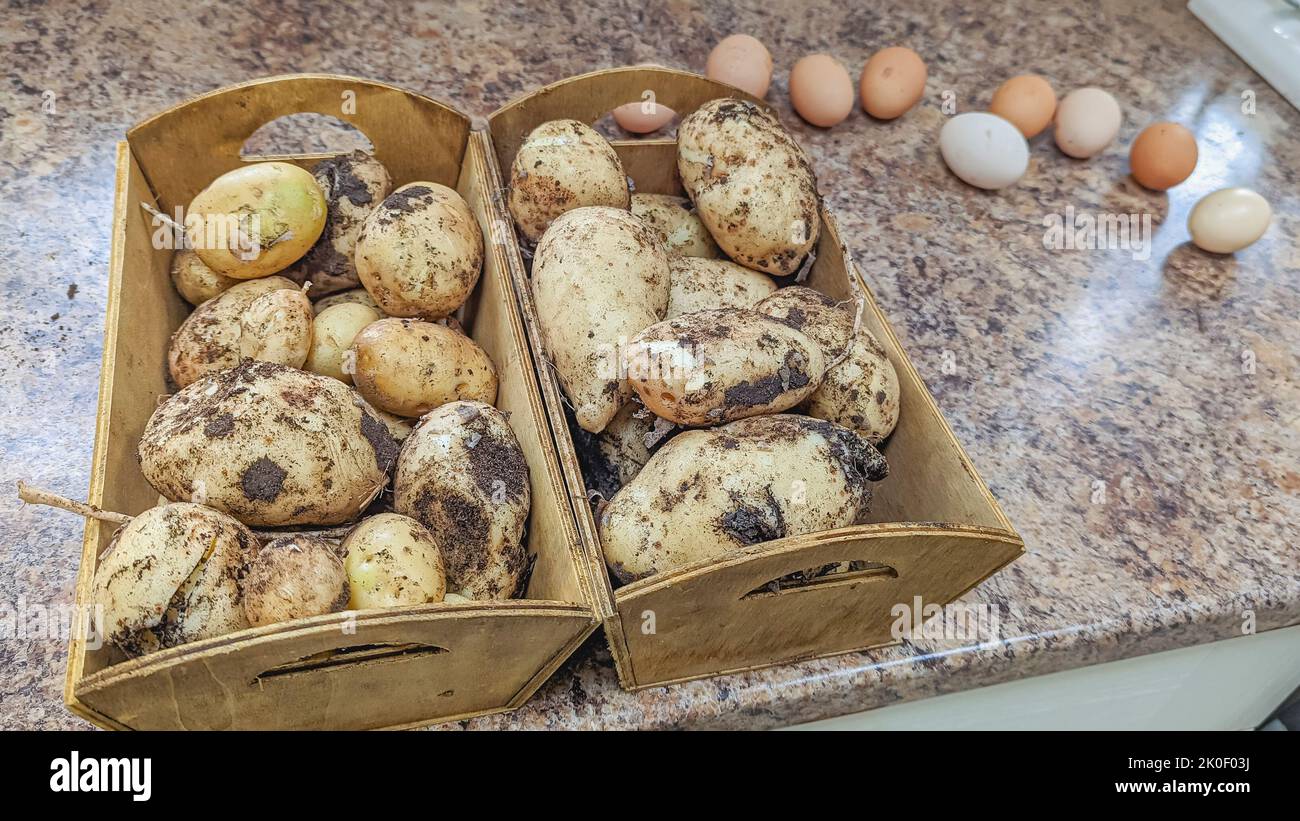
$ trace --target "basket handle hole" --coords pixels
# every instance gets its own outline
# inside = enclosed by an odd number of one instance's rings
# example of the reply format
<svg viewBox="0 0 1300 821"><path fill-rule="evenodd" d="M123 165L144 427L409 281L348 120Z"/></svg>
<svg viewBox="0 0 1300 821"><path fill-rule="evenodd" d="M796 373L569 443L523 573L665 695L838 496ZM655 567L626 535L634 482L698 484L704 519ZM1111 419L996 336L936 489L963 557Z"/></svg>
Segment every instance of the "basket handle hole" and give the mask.
<svg viewBox="0 0 1300 821"><path fill-rule="evenodd" d="M303 112L278 117L262 125L245 141L240 151L241 159L248 160L301 156L345 154L357 150L374 153L373 143L364 133L354 126L334 116L310 112Z"/></svg>
<svg viewBox="0 0 1300 821"><path fill-rule="evenodd" d="M439 646L414 643L376 643L322 651L271 668L257 675L254 680L258 682L286 676L365 663L423 657L448 653L447 649Z"/></svg>
<svg viewBox="0 0 1300 821"><path fill-rule="evenodd" d="M742 599L764 598L886 579L898 579L898 572L894 567L876 562L854 560L826 564L819 567L793 572L769 581L745 594Z"/></svg>

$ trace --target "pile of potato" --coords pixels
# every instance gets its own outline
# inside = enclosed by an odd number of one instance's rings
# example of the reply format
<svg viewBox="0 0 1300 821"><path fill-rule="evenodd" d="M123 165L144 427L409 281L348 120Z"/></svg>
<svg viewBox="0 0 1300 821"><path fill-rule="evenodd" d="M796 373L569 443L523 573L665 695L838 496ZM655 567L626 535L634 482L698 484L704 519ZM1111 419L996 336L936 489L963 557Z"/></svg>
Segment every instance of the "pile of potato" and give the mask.
<svg viewBox="0 0 1300 821"><path fill-rule="evenodd" d="M882 345L860 323L858 302L840 303L799 283L820 232L820 200L811 164L801 148L770 113L747 101L718 98L682 119L677 133L677 171L688 198L632 193L618 154L594 129L572 119L542 123L527 136L512 164L508 205L519 234L533 249L531 279L543 346L572 410L589 489L598 500L597 517L606 563L618 581L628 582L757 543L862 523L868 515L872 483L886 477L887 464L877 448L893 430L899 417L899 381Z"/></svg>
<svg viewBox="0 0 1300 821"><path fill-rule="evenodd" d="M177 390L157 407L137 444L141 472L164 499L120 528L96 569L95 601L104 606L107 638L131 656L255 626L341 611L449 601L506 599L523 593L530 562L523 536L530 509L529 466L505 416L495 408L497 372L489 356L450 317L475 289L483 263L483 236L471 209L456 191L432 182L413 182L393 190L388 170L372 156L359 152L322 161L310 172L282 161L251 164L217 178L191 202L185 226L192 248L176 251L170 271L178 292L196 308L172 337L166 362Z"/></svg>

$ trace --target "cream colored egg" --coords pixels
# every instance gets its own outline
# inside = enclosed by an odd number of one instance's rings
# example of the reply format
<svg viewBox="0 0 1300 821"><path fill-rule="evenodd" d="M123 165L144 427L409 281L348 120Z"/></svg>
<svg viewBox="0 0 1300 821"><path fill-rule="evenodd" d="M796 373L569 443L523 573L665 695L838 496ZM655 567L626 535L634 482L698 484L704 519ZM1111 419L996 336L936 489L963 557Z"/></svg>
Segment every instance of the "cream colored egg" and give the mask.
<svg viewBox="0 0 1300 821"><path fill-rule="evenodd" d="M1226 254L1242 250L1262 237L1270 224L1272 213L1269 203L1258 193L1243 187L1233 187L1216 191L1199 200L1189 216L1188 229L1194 244L1208 252Z"/></svg>
<svg viewBox="0 0 1300 821"><path fill-rule="evenodd" d="M1082 159L1092 157L1104 150L1117 137L1122 121L1122 114L1119 104L1111 94L1099 88L1089 87L1075 90L1062 99L1057 109L1055 120L1055 139L1060 150L1069 156Z"/></svg>

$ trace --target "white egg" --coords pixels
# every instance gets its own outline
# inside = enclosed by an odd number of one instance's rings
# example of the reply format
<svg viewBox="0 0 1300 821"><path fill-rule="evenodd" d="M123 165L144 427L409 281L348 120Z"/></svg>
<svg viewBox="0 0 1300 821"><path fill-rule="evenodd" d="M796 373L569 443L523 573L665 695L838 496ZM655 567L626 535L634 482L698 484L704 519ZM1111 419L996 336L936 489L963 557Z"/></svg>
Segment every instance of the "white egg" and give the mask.
<svg viewBox="0 0 1300 821"><path fill-rule="evenodd" d="M1118 102L1112 95L1100 88L1088 87L1075 90L1060 101L1055 116L1055 139L1062 152L1074 158L1085 159L1096 155L1106 148L1117 136L1122 123L1122 112Z"/></svg>
<svg viewBox="0 0 1300 821"><path fill-rule="evenodd" d="M1271 220L1271 206L1260 194L1243 187L1231 187L1212 192L1200 200L1189 215L1188 230L1194 244L1208 252L1224 254L1233 253L1254 243L1265 233Z"/></svg>
<svg viewBox="0 0 1300 821"><path fill-rule="evenodd" d="M952 117L944 126L940 135L940 151L946 163L956 176L971 185L985 189L1000 189L1013 184L1021 178L1027 169L1029 156L1028 144L1020 131L1007 120L987 112L969 112Z"/></svg>

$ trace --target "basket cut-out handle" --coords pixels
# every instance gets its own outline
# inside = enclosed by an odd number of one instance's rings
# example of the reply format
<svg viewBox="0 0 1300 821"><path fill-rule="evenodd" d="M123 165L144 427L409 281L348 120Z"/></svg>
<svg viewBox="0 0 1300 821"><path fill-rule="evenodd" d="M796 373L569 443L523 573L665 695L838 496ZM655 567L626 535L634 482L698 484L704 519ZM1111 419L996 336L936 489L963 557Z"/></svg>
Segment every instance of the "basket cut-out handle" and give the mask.
<svg viewBox="0 0 1300 821"><path fill-rule="evenodd" d="M748 592L741 598L748 599L788 595L840 586L853 585L879 579L897 579L900 575L894 567L876 562L866 562L855 560L827 564L848 565L848 569L832 571L826 574L809 578L783 581L787 576L778 576ZM866 565L854 568L854 565Z"/></svg>
<svg viewBox="0 0 1300 821"><path fill-rule="evenodd" d="M164 111L130 130L127 135L132 151L165 210L185 205L211 180L245 162L240 149L260 127L285 115L312 113L335 117L361 131L372 144L377 158L386 165L396 186L423 179L452 187L456 186L470 128L470 118L452 107L395 86L343 75L301 74L265 78L216 90Z"/></svg>
<svg viewBox="0 0 1300 821"><path fill-rule="evenodd" d="M748 100L767 108L766 103L736 88L689 72L652 66L637 66L602 70L567 79L542 88L500 109L489 118L489 129L503 169L508 169L524 138L537 125L553 119L578 119L590 125L619 105L645 99L644 94L649 91L655 101L666 106L683 118L707 101L723 97L733 97Z"/></svg>
<svg viewBox="0 0 1300 821"><path fill-rule="evenodd" d="M449 649L439 646L409 642L405 643L375 643L358 645L314 653L286 663L275 666L256 675L254 680L261 682L280 677L329 670L360 664L430 656L448 653Z"/></svg>

